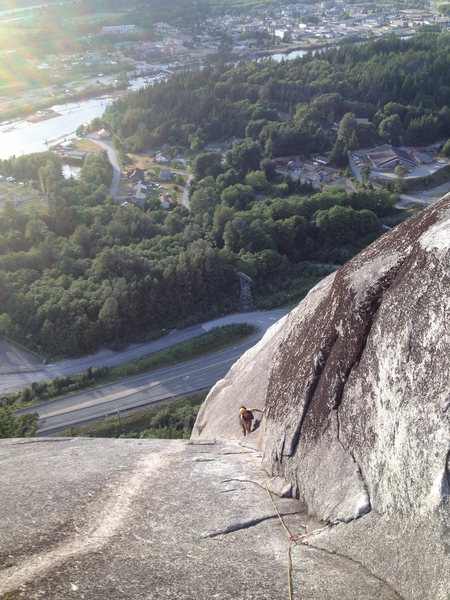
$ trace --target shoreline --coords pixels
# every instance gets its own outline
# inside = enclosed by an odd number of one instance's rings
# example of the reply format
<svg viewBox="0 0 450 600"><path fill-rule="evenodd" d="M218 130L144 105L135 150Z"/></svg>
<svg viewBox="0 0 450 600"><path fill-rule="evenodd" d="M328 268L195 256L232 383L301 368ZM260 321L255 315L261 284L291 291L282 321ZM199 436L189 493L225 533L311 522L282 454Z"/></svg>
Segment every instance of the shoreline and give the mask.
<svg viewBox="0 0 450 600"><path fill-rule="evenodd" d="M28 107L28 111L21 108L15 110L0 112L0 125L9 125L14 126L15 123L24 120L30 121L30 117L41 111L47 111L54 106L68 104L72 102L89 100L97 97L100 98L106 95L114 99L119 97L129 90L119 90L112 86L104 86L103 88L90 91L85 91L63 96L56 96L50 97L46 100L44 99ZM59 116L55 110L50 116L30 122L38 122Z"/></svg>
<svg viewBox="0 0 450 600"><path fill-rule="evenodd" d="M100 88L87 88L81 91L62 96L55 96L44 98L31 104L26 107L17 107L10 110L0 111L0 123L5 124L4 121L13 121L25 119L41 110L43 111L59 104L66 104L75 101L82 101L108 94L114 99L118 98L122 95L130 91L128 88L122 89L118 89L113 86L104 85ZM311 52L330 49L347 43L351 44L368 42L383 38L383 34L369 38L359 38L346 41L346 37L333 41L319 42L312 44L302 44L302 43L286 45L283 47L274 47L254 51L250 53L244 53L240 55L240 59L247 61L255 60L265 58L269 59L271 56L279 54L288 55L294 52L302 51L306 53ZM404 34L403 32L397 36L401 38Z"/></svg>

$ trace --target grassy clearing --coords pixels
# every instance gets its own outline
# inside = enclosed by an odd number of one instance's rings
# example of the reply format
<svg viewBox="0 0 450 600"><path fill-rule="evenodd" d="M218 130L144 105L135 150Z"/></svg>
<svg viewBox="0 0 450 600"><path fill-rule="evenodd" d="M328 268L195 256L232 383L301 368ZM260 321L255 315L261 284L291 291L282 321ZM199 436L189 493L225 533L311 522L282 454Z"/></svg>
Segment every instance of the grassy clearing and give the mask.
<svg viewBox="0 0 450 600"><path fill-rule="evenodd" d="M105 152L103 148L91 140L86 138L81 138L83 139L78 139L74 141L74 147L79 150L91 153L100 153Z"/></svg>
<svg viewBox="0 0 450 600"><path fill-rule="evenodd" d="M169 348L114 367L91 368L82 373L54 380L34 383L28 388L8 396L8 403L17 408L34 405L52 398L60 397L76 391L110 383L125 378L187 361L225 348L254 334L257 329L253 326L246 324L239 324L216 328L196 338Z"/></svg>
<svg viewBox="0 0 450 600"><path fill-rule="evenodd" d="M156 163L153 157L148 156L141 154L132 154L130 153L126 155L128 160L127 167L130 171L135 168L138 168L146 170L154 170L157 166L158 168L161 166Z"/></svg>
<svg viewBox="0 0 450 600"><path fill-rule="evenodd" d="M28 209L31 205L36 206L45 206L45 201L41 193L27 185L21 185L17 183L7 183L3 181L0 184L0 209L6 202L10 202L19 210Z"/></svg>
<svg viewBox="0 0 450 600"><path fill-rule="evenodd" d="M66 431L56 434L57 436L80 437L128 438L163 439L189 439L200 406L207 395L206 391L183 398L162 403L147 409L134 412L125 416L110 417L79 427L73 427Z"/></svg>

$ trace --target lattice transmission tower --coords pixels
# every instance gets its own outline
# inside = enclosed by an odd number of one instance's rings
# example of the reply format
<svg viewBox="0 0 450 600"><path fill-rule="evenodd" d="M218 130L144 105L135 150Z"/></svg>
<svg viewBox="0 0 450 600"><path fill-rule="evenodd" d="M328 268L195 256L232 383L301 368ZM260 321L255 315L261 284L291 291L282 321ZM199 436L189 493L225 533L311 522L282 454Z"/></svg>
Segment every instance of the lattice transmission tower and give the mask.
<svg viewBox="0 0 450 600"><path fill-rule="evenodd" d="M252 296L251 291L251 285L254 283L252 278L244 273L242 272L238 272L241 287L240 294L240 300L239 298L241 308L244 309L250 308L253 304Z"/></svg>

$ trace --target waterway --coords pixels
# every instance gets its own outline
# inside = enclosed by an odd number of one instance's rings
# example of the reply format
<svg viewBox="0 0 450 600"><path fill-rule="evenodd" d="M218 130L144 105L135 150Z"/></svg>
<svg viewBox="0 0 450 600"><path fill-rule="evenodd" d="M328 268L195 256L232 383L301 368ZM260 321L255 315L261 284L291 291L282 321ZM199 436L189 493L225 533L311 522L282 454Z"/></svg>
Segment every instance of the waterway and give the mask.
<svg viewBox="0 0 450 600"><path fill-rule="evenodd" d="M0 123L0 159L4 159L14 155L18 156L47 150L48 146L63 141L68 137L74 137L76 129L81 125L91 121L96 117L101 116L108 104L113 100L109 97L100 97L78 102L74 102L61 105L56 105L52 107L57 116L38 122L33 122L23 119Z"/></svg>
<svg viewBox="0 0 450 600"><path fill-rule="evenodd" d="M49 146L66 140L75 137L75 131L80 125L89 123L95 118L101 116L107 107L114 99L110 96L104 96L82 101L52 106L51 109L58 115L51 118L37 122L32 122L25 119L19 119L0 123L0 159L5 159L14 155L18 156L47 150ZM129 90L136 90L159 80L166 78L168 74L160 74L154 77L140 77L130 81Z"/></svg>
<svg viewBox="0 0 450 600"><path fill-rule="evenodd" d="M297 49L299 50L294 50L290 52L279 53L275 53L270 55L264 58L270 58L276 62L280 62L284 60L291 60L296 58L305 56L308 52L308 50L302 49ZM312 51L317 53L317 49Z"/></svg>

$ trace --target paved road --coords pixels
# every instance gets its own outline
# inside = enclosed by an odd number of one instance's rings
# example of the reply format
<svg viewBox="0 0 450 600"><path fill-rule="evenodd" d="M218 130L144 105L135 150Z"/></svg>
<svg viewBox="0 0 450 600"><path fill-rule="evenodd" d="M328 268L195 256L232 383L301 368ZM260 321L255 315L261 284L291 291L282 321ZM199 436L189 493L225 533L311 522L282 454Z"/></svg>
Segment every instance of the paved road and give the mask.
<svg viewBox="0 0 450 600"><path fill-rule="evenodd" d="M119 188L121 173L120 167L116 152L112 145L112 143L99 140L95 137L95 134L88 134L86 137L96 144L101 147L107 152L108 158L112 166L113 171L113 175L112 180L110 187L110 193L113 198L116 197Z"/></svg>
<svg viewBox="0 0 450 600"><path fill-rule="evenodd" d="M117 415L126 411L179 396L187 395L200 390L209 389L226 374L231 366L243 353L254 345L263 335L267 325L274 323L270 318L261 322L262 327L254 336L236 345L213 354L171 367L126 379L112 384L98 387L92 390L76 393L69 396L17 411L18 415L26 413L37 412L40 420L39 433L45 435L112 414Z"/></svg>
<svg viewBox="0 0 450 600"><path fill-rule="evenodd" d="M52 379L82 372L91 367L113 366L150 354L198 336L215 327L239 323L249 323L255 325L262 332L287 313L288 309L274 309L276 310L242 313L238 313L219 318L181 330L175 330L151 342L131 346L121 352L115 352L104 350L92 355L77 359L69 359L46 365L29 364L27 369L25 364L21 365L17 364L17 371L13 372L3 373L0 379L0 395L20 390L34 382Z"/></svg>
<svg viewBox="0 0 450 600"><path fill-rule="evenodd" d="M450 182L446 182L440 185L433 188L427 189L420 191L413 192L409 194L401 194L397 203L397 205L402 206L406 206L411 203L422 204L426 206L435 201L439 199L450 191Z"/></svg>

